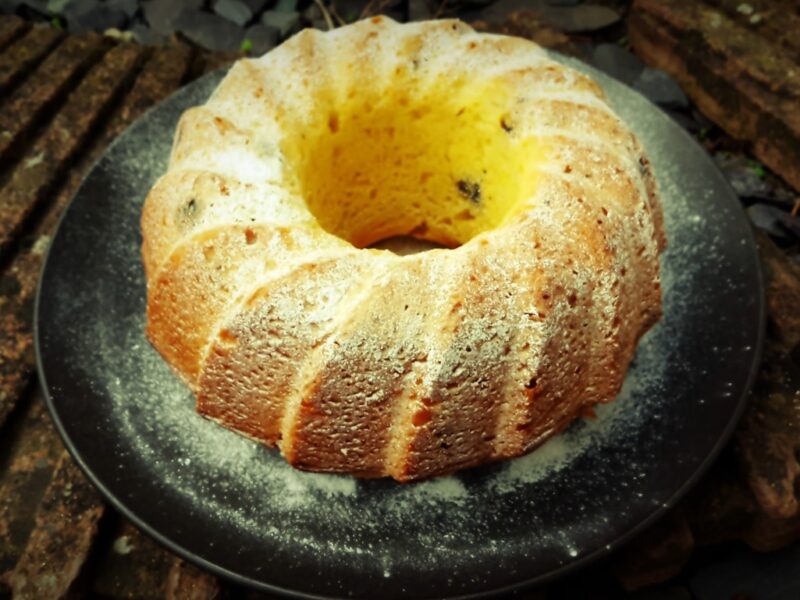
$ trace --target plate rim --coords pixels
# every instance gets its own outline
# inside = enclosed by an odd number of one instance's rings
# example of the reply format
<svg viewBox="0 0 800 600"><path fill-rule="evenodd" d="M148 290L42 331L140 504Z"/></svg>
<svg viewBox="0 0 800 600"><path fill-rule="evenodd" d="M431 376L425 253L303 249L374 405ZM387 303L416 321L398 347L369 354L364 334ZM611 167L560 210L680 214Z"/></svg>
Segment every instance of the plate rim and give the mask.
<svg viewBox="0 0 800 600"><path fill-rule="evenodd" d="M37 282L33 311L33 336L37 375L48 411L67 451L90 482L111 506L143 532L169 551L201 568L238 585L288 598L303 600L334 600L341 597L296 591L274 585L230 570L204 558L163 534L140 517L104 484L86 463L66 430L47 382L41 354L40 310L44 277L49 262L50 250L77 198L79 198L86 183L108 152L118 144L123 143L130 131L153 112L179 94L187 93L187 89L217 77L223 77L230 65L208 73L181 87L146 110L109 144L87 171L81 184L60 215L42 264ZM756 289L752 290L756 304L757 320L752 360L741 393L726 425L709 452L699 463L692 475L663 502L656 506L647 516L609 543L543 574L526 578L499 588L472 593L446 596L449 600L475 600L531 588L554 580L581 569L615 552L674 508L708 471L732 437L748 404L749 397L762 364L766 333L766 292L763 268L754 231L747 221L743 207L736 201L735 216L747 225L745 233L747 244L754 249L753 260ZM739 197L713 159L686 130L675 122L659 107L636 90L578 59L549 50L547 54L572 68L580 68L604 85L610 82L624 88L627 93L635 93L647 102L658 114L657 118L679 132L684 141L701 150L721 186L727 189L731 198ZM411 594L409 598L434 598Z"/></svg>

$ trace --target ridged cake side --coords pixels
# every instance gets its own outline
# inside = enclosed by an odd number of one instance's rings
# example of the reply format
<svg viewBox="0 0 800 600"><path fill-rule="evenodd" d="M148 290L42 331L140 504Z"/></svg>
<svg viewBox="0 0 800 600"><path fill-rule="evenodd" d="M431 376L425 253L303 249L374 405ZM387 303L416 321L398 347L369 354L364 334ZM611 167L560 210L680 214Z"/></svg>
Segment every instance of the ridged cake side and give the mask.
<svg viewBox="0 0 800 600"><path fill-rule="evenodd" d="M169 169L148 196L142 219L144 260L148 279L148 335L155 346L196 393L200 413L268 445L277 445L290 463L305 469L412 480L525 453L594 405L615 398L640 337L660 316L658 256L665 243L655 184L637 140L608 107L598 86L585 76L551 61L538 46L522 40L476 33L461 22L443 21L403 25L378 17L330 32L304 31L259 60L239 60L205 106L186 111L177 132ZM376 138L414 149L393 167L406 176L423 166L417 153L427 147L451 169L471 173L485 163L480 186L467 177L454 181L464 207L452 210L441 198L443 176L434 164L417 186L436 207L413 231L392 231L392 223L414 223L414 207L386 221L390 205L363 206L361 210L326 205L330 194L359 199L384 180L403 187L391 171L359 174L338 191L313 180L315 169L324 174L328 159L349 166L340 148L321 135L361 135L375 124L360 111L393 114L380 98L396 100L416 121L387 122ZM361 247L388 233L426 236L458 247L405 256ZM486 153L463 142L424 110L445 89L449 90L438 111L461 110ZM427 127L435 137L415 147Z"/></svg>

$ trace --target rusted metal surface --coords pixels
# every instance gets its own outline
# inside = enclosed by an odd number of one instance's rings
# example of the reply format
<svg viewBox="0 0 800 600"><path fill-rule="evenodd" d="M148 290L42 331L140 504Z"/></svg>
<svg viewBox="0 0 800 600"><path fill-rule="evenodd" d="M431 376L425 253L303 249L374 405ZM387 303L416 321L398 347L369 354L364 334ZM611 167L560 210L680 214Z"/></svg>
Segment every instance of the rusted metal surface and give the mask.
<svg viewBox="0 0 800 600"><path fill-rule="evenodd" d="M242 591L169 554L105 504L65 454L33 379L31 307L43 256L60 215L92 164L119 133L146 109L188 81L231 62L238 55L204 54L181 45L147 48L123 44L102 36L64 37L58 32L43 33L15 18L0 18L0 367L0 599L14 592L18 597L195 598L242 597ZM768 304L770 320L767 362L735 441L699 486L663 521L610 560L609 569L624 588L633 589L672 577L697 549L738 539L763 552L779 548L800 537L796 490L797 450L800 445L800 397L789 354L800 344L800 269L768 240L760 240L769 289ZM526 12L513 12L505 21L486 25L486 29L520 35L569 53L569 40ZM717 11L737 27L744 27L744 18L728 0L705 0L705 9ZM779 47L795 51L800 43L796 38L773 31L773 20L756 27L758 35L770 33ZM529 597L547 597L538 590ZM247 598L267 598L251 592Z"/></svg>
<svg viewBox="0 0 800 600"><path fill-rule="evenodd" d="M637 52L649 63L664 69L674 76L703 113L734 137L751 143L755 155L796 189L800 190L800 101L800 59L798 55L796 3L766 0L734 3L722 0L691 2L680 0L636 0L629 21L631 43ZM748 7L743 11L739 8L743 3Z"/></svg>

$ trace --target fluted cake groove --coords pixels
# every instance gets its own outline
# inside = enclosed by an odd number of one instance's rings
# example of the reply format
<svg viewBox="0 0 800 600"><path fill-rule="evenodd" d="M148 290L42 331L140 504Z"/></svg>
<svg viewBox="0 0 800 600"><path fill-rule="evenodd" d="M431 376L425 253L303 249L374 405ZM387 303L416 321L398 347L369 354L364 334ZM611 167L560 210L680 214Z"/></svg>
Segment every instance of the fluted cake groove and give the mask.
<svg viewBox="0 0 800 600"><path fill-rule="evenodd" d="M189 109L180 119L167 171L148 194L142 216L143 256L148 286L148 339L195 394L200 414L280 451L297 468L411 481L526 453L582 415L617 395L639 339L661 315L659 255L666 243L655 182L639 142L608 106L601 88L588 77L553 61L534 43L515 38L477 33L459 21L445 20L401 25L381 16L328 32L304 30L262 58L239 60L204 106ZM413 235L447 246L407 256L367 247L389 235Z"/></svg>

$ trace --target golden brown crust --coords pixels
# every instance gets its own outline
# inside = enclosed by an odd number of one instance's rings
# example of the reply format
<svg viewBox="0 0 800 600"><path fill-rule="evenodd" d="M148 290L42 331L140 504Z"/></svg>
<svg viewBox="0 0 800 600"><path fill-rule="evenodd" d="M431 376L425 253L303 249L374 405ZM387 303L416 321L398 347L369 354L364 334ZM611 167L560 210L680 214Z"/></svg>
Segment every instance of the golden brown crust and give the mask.
<svg viewBox="0 0 800 600"><path fill-rule="evenodd" d="M401 26L381 18L326 33L303 31L264 59L239 61L205 106L187 111L178 128L169 170L149 193L142 216L143 256L148 282L148 337L196 393L201 414L280 450L298 468L409 481L522 454L560 430L592 406L617 395L639 338L661 316L658 256L666 243L656 184L638 141L606 105L602 91L594 81L548 59L538 47L522 40L478 34L459 22L443 21ZM399 74L413 73L417 80L478 71L488 73L515 91L503 129L515 140L534 136L542 150L536 189L497 229L483 232L454 250L436 250L408 258L356 247L322 230L298 194L281 145L285 133L320 118L309 98L331 104L367 86L385 90Z"/></svg>

